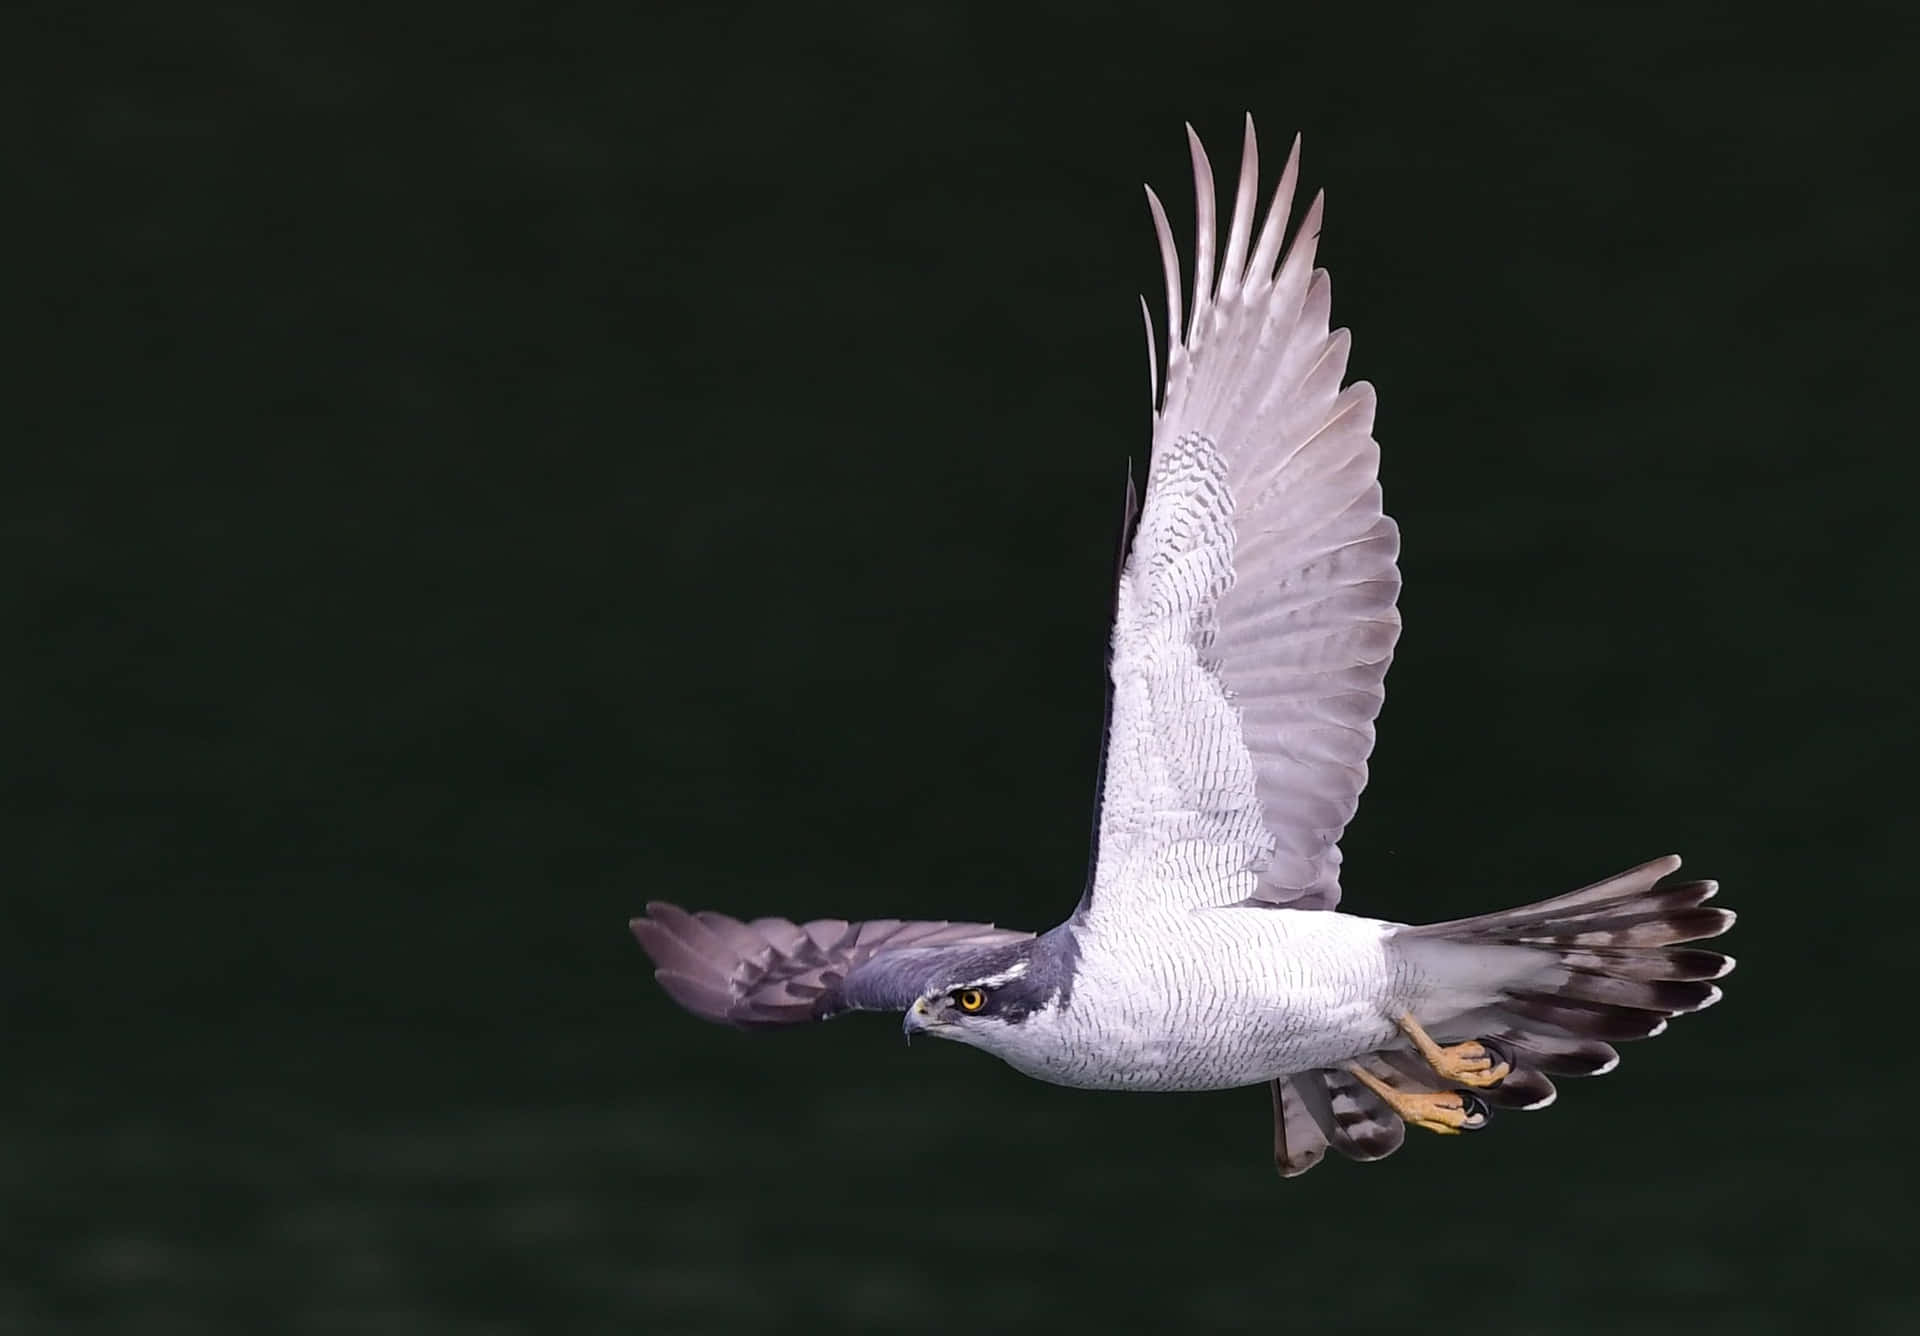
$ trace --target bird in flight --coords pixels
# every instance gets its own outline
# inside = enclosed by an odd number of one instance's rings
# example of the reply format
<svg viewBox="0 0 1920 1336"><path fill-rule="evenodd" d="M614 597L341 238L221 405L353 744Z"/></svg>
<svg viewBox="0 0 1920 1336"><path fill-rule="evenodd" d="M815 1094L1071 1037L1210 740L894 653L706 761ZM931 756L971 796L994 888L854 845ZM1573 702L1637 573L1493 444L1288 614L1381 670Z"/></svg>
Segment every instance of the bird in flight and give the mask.
<svg viewBox="0 0 1920 1336"><path fill-rule="evenodd" d="M1399 625L1398 527L1383 511L1371 385L1344 382L1350 337L1329 327L1329 278L1313 265L1323 203L1317 195L1283 250L1300 155L1297 138L1265 216L1257 220L1258 152L1250 118L1223 253L1217 251L1215 190L1208 157L1189 127L1198 215L1191 300L1183 319L1182 269L1164 207L1147 191L1167 283L1167 351L1163 373L1147 320L1154 416L1147 484L1137 508L1130 488L1108 659L1108 701L1091 872L1078 904L1062 924L1037 934L964 921L739 918L655 902L631 926L669 996L698 1017L750 1029L810 1023L860 1009L903 1013L905 1031L971 1044L1035 1078L1073 1087L1130 1091L1197 1091L1266 1084L1272 1094L1274 1163L1285 1177L1307 1171L1331 1148L1356 1161L1382 1158L1400 1147L1407 1125L1447 1134L1484 1127L1492 1107L1540 1109L1555 1100L1553 1077L1602 1075L1618 1063L1614 1043L1661 1034L1670 1017L1714 1004L1731 958L1686 944L1720 935L1735 916L1707 905L1716 883L1667 881L1681 861L1669 856L1538 904L1419 926L1341 913L1340 838L1358 803Z"/></svg>

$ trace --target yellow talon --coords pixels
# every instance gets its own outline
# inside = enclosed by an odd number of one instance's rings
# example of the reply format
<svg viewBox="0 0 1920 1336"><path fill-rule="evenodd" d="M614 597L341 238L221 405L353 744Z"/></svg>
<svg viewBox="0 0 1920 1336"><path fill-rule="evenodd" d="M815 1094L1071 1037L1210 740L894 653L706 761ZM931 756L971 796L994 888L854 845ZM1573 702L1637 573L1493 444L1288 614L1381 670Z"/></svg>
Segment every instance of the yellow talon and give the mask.
<svg viewBox="0 0 1920 1336"><path fill-rule="evenodd" d="M1449 1046L1439 1045L1409 1013L1398 1018L1397 1024L1437 1074L1447 1081L1476 1088L1496 1086L1511 1072L1510 1064L1495 1058L1483 1044L1471 1040Z"/></svg>
<svg viewBox="0 0 1920 1336"><path fill-rule="evenodd" d="M1440 1134L1454 1134L1484 1126L1487 1114L1477 1098L1456 1091L1412 1092L1397 1090L1358 1064L1347 1064L1347 1071L1377 1095L1406 1123Z"/></svg>

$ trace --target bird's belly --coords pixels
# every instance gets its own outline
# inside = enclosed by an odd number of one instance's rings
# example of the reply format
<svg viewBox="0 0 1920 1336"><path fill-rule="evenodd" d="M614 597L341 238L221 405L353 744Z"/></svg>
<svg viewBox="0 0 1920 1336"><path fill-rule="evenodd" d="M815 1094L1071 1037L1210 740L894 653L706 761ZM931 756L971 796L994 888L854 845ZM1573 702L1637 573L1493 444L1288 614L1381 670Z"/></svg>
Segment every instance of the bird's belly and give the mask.
<svg viewBox="0 0 1920 1336"><path fill-rule="evenodd" d="M1391 1043L1398 1037L1393 1022L1404 986L1403 971L1383 940L1386 924L1318 911L1231 909L1184 913L1162 933L1129 932L1108 946L1096 935L1083 946L1072 997L1054 1018L1053 1042L1009 1058L1018 1069L1040 1079L1079 1087L1152 1091L1221 1089L1262 1083L1273 1077L1337 1064ZM1158 950L1141 950L1141 941L1159 942Z"/></svg>

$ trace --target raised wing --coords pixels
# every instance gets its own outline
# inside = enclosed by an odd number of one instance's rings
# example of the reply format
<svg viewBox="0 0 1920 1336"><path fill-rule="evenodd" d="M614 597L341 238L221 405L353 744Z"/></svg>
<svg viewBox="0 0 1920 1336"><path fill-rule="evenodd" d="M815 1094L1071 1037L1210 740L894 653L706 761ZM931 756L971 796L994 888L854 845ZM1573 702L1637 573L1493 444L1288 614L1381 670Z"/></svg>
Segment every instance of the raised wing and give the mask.
<svg viewBox="0 0 1920 1336"><path fill-rule="evenodd" d="M1112 698L1094 877L1080 912L1095 919L1165 905L1231 904L1249 899L1296 907L1330 907L1338 901L1339 838L1357 806L1398 627L1397 526L1381 511L1371 385L1342 386L1349 344L1345 330L1329 332L1329 283L1313 263L1323 201L1316 196L1283 259L1280 251L1299 161L1297 140L1256 241L1257 148L1249 119L1237 195L1216 284L1214 189L1208 158L1190 128L1198 217L1192 310L1183 334L1180 266L1163 207L1148 191L1166 273L1169 345L1142 514L1119 586L1109 666Z"/></svg>
<svg viewBox="0 0 1920 1336"><path fill-rule="evenodd" d="M748 1028L787 1025L827 1019L847 1010L904 1010L937 982L955 975L959 961L990 956L993 950L1029 940L1034 934L984 924L891 920L816 920L801 925L774 917L743 922L712 911L690 913L668 903L649 903L646 917L631 920L630 929L657 967L655 978L678 1003L701 1018Z"/></svg>

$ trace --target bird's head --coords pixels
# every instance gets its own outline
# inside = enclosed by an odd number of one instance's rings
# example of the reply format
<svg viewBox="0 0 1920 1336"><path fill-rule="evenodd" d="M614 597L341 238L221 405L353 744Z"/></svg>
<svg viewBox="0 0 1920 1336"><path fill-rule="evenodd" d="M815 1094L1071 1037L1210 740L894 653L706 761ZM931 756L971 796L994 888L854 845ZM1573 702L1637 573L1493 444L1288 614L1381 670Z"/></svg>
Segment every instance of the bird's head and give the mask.
<svg viewBox="0 0 1920 1336"><path fill-rule="evenodd" d="M927 989L906 1011L902 1029L909 1039L920 1033L965 1043L1005 1057L1031 1037L1026 1030L1031 1019L1059 1002L1063 981L1047 962L1024 951L1020 958L984 974L972 969Z"/></svg>

